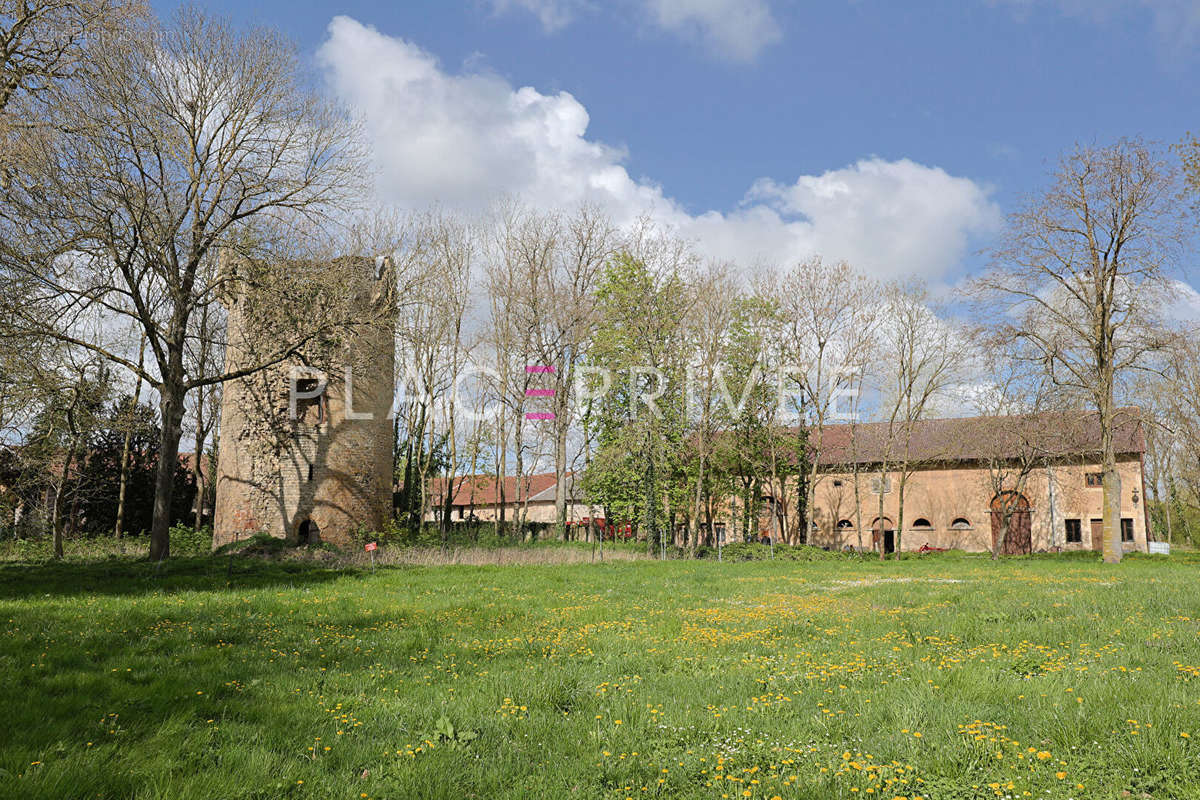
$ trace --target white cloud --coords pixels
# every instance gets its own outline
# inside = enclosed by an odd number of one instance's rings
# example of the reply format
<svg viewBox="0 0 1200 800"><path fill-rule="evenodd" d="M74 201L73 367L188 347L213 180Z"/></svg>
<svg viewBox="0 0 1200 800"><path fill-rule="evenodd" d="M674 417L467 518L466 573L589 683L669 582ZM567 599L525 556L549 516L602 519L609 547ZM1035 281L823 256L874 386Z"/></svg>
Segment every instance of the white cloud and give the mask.
<svg viewBox="0 0 1200 800"><path fill-rule="evenodd" d="M782 39L781 30L766 0L626 0L611 4L618 13L697 43L720 57L735 61L751 61L764 49ZM491 7L498 15L520 9L534 15L548 34L566 27L582 10L593 7L588 0L490 0Z"/></svg>
<svg viewBox="0 0 1200 800"><path fill-rule="evenodd" d="M546 33L553 33L567 26L585 5L584 0L491 0L492 9L498 14L504 13L517 9L526 11L537 17Z"/></svg>
<svg viewBox="0 0 1200 800"><path fill-rule="evenodd" d="M503 196L516 196L539 208L570 208L584 201L602 206L622 225L646 214L695 242L703 254L749 265L757 262L786 263L818 252L830 259L846 258L863 270L881 276L916 275L936 280L955 269L973 235L991 232L999 223L999 214L986 189L967 179L909 161L871 159L787 184L760 178L734 211L691 214L653 182L633 179L623 165L625 151L587 138L588 112L570 93L544 94L531 87L515 88L493 73L448 74L430 54L404 39L386 36L347 17L336 17L319 55L336 93L362 113L374 144L380 194L385 200L414 209L434 203L474 211L483 210Z"/></svg>
<svg viewBox="0 0 1200 800"><path fill-rule="evenodd" d="M993 230L1001 224L998 209L990 202L987 191L970 179L952 176L939 168L927 167L906 159L892 162L869 158L844 169L834 170L815 177L803 176L794 184L782 186L764 178L755 184L750 196L774 203L781 213L795 215L808 221L817 248L829 256L848 259L853 263L883 265L891 263L909 265L908 271L941 275L952 269L967 247L970 234Z"/></svg>
<svg viewBox="0 0 1200 800"><path fill-rule="evenodd" d="M780 28L765 0L646 0L645 8L653 22L665 30L695 39L721 56L738 61L751 61L765 48L780 41L782 37Z"/></svg>
<svg viewBox="0 0 1200 800"><path fill-rule="evenodd" d="M1172 280L1169 287L1172 295L1162 309L1162 316L1169 323L1180 323L1190 326L1200 325L1200 293L1188 283L1180 280Z"/></svg>

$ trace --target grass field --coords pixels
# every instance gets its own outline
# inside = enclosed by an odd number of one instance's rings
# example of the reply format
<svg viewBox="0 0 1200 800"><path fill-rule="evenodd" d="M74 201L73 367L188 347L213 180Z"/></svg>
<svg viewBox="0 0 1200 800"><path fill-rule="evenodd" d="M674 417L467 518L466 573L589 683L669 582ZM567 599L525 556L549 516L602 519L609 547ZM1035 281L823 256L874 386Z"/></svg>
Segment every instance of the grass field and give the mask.
<svg viewBox="0 0 1200 800"><path fill-rule="evenodd" d="M1198 798L1200 790L1200 565L1157 558L1130 559L1116 569L1079 559L982 559L938 556L885 564L851 559L808 563L617 562L573 565L404 567L346 573L303 563L237 562L230 578L224 559L183 559L163 568L128 560L0 567L0 795L25 798L775 798Z"/></svg>

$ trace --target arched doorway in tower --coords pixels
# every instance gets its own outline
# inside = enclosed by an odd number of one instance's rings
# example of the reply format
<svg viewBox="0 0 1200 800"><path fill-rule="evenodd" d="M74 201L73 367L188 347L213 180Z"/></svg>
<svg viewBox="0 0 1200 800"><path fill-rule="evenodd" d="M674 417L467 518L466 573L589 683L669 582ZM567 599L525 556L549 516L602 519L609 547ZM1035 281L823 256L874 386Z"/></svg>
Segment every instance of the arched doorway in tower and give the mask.
<svg viewBox="0 0 1200 800"><path fill-rule="evenodd" d="M999 543L999 551L1004 555L1025 554L1031 553L1031 510L1029 500L1023 495L1014 491L1005 491L996 495L990 503L993 548Z"/></svg>
<svg viewBox="0 0 1200 800"><path fill-rule="evenodd" d="M882 547L884 553L893 553L895 550L895 538L893 521L886 517L881 518L876 518L872 525L872 544L875 549Z"/></svg>
<svg viewBox="0 0 1200 800"><path fill-rule="evenodd" d="M297 529L297 544L302 545L317 544L320 540L320 531L318 525L310 519L305 519L299 525Z"/></svg>

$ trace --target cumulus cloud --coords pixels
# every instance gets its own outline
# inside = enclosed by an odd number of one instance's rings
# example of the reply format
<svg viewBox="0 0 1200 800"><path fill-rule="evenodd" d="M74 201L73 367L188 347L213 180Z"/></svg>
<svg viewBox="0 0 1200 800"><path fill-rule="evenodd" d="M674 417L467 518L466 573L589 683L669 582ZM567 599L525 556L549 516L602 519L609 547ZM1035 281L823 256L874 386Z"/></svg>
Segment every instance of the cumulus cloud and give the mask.
<svg viewBox="0 0 1200 800"><path fill-rule="evenodd" d="M503 197L517 196L534 207L562 210L586 201L604 208L622 225L646 215L696 243L702 254L746 264L790 262L817 253L832 259L845 258L863 270L881 276L917 275L936 281L955 269L973 236L991 232L1001 218L986 189L970 180L907 160L864 159L852 165L785 183L760 178L732 210L691 214L656 184L631 177L623 165L625 150L586 138L589 116L583 105L569 93L544 94L532 87L517 88L488 72L449 73L416 44L383 34L348 17L336 17L319 54L335 92L362 114L373 142L380 195L389 202L416 209L434 203L470 211L482 211Z"/></svg>
<svg viewBox="0 0 1200 800"><path fill-rule="evenodd" d="M1172 280L1169 287L1172 294L1168 302L1164 304L1161 310L1164 319L1169 323L1180 323L1190 326L1200 325L1200 292L1186 282L1179 280Z"/></svg>
<svg viewBox="0 0 1200 800"><path fill-rule="evenodd" d="M732 60L751 61L765 48L779 41L782 37L780 28L765 0L647 0L645 7L652 22L665 30L696 40L714 52Z"/></svg>
<svg viewBox="0 0 1200 800"><path fill-rule="evenodd" d="M947 272L966 249L970 234L992 230L1001 224L997 208L990 202L987 191L970 179L952 176L939 168L927 167L906 159L890 162L870 158L844 169L830 171L818 176L802 176L793 184L783 186L765 178L756 183L749 196L771 203L782 213L807 221L819 250L837 258L845 257L853 263L911 265L911 271L938 274Z"/></svg>

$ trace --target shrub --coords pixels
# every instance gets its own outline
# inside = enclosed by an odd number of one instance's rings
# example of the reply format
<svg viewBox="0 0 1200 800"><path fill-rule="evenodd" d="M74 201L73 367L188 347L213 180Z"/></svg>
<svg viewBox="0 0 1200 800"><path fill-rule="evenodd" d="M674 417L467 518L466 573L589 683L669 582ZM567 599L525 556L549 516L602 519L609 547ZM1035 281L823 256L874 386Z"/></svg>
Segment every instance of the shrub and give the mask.
<svg viewBox="0 0 1200 800"><path fill-rule="evenodd" d="M196 529L184 524L178 524L171 527L169 531L170 550L172 554L181 555L198 555L208 553L212 547L213 536L211 528L206 526Z"/></svg>
<svg viewBox="0 0 1200 800"><path fill-rule="evenodd" d="M773 554L771 546L758 543L732 543L721 548L721 559L729 561L754 561L771 560L804 561L808 562L836 560L858 556L853 553L848 554L835 551L827 551L820 548L807 545L792 546L788 545L776 545ZM718 557L717 547L704 546L697 550L697 558L714 559Z"/></svg>

